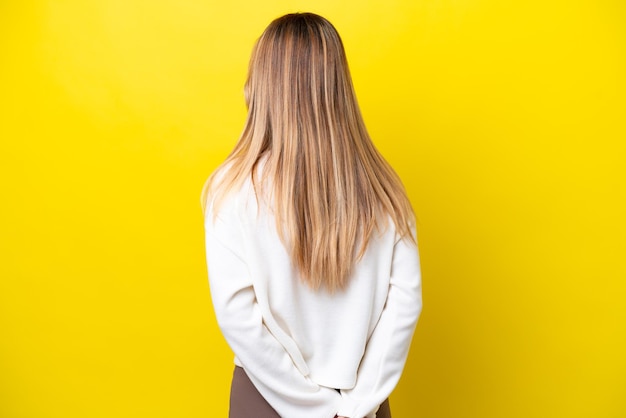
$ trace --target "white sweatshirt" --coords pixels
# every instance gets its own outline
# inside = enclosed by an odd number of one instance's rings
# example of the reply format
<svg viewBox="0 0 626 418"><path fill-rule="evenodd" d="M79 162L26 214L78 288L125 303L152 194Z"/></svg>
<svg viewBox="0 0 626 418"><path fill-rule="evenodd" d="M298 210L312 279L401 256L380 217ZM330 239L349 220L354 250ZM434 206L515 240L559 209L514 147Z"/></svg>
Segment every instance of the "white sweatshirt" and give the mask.
<svg viewBox="0 0 626 418"><path fill-rule="evenodd" d="M356 265L348 288L332 295L323 291L312 291L302 282L277 234L272 213L265 205L258 204L250 180L239 190L224 201L214 223L212 205L210 201L205 216L206 246L210 288L216 317L225 338L235 355L235 363L244 369L259 392L282 418L333 418L335 414L352 418L374 418L379 405L389 396L399 379L405 363L415 326L421 311L421 278L418 251L414 243L398 239L392 221L384 233L373 236L363 257Z"/></svg>

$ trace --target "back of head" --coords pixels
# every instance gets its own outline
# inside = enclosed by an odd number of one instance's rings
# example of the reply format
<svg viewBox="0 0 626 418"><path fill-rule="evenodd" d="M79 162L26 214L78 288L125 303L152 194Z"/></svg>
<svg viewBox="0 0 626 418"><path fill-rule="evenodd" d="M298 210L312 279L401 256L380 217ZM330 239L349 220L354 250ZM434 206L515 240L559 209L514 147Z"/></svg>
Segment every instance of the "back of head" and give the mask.
<svg viewBox="0 0 626 418"><path fill-rule="evenodd" d="M250 175L259 192L271 197L278 232L303 280L313 288L323 287L332 292L346 286L355 262L361 257L374 230L387 226L386 221L390 216L401 237L411 238L412 209L399 178L376 149L368 134L357 103L341 38L332 24L322 17L311 13L297 13L283 16L273 21L263 33L253 49L245 91L248 114L245 126L239 141L219 172L228 168L217 181L208 180L208 190L217 203L232 190L236 190ZM267 158L261 179L254 179L255 168L263 157Z"/></svg>
<svg viewBox="0 0 626 418"><path fill-rule="evenodd" d="M323 17L309 13L288 14L273 21L264 32L255 46L250 63L249 74L245 87L246 100L251 115L267 124L273 135L272 139L278 141L288 141L295 132L289 131L309 129L315 133L332 127L328 124L353 120L360 118L342 42L335 28Z"/></svg>

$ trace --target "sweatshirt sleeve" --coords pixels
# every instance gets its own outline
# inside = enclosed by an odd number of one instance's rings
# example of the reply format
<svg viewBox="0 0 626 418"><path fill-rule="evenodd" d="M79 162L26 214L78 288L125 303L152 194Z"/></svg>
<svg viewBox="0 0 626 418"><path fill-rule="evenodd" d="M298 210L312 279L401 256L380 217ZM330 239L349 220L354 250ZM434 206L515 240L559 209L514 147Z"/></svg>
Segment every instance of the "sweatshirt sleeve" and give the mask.
<svg viewBox="0 0 626 418"><path fill-rule="evenodd" d="M209 209L205 217L205 237L210 289L214 309L218 324L226 340L256 388L281 417L318 418L333 418L341 401L341 395L333 389L320 386L300 372L283 346L267 327L257 301L251 275L255 270L247 264L242 252L244 237L234 209L225 206L213 223L213 212Z"/></svg>
<svg viewBox="0 0 626 418"><path fill-rule="evenodd" d="M391 394L397 383L403 370L416 324L422 308L421 285L421 272L418 251L415 244L403 239L398 241L394 247L389 291L385 305L377 324L369 340L357 374L357 384L351 389L341 391L342 403L338 410L338 415L353 418L373 418L380 404Z"/></svg>

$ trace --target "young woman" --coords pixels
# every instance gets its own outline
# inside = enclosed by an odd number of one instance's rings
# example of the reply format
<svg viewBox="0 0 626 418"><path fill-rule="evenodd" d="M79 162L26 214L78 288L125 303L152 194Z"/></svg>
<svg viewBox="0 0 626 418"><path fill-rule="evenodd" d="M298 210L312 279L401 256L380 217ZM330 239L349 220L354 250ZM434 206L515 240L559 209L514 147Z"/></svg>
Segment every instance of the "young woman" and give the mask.
<svg viewBox="0 0 626 418"><path fill-rule="evenodd" d="M254 45L244 94L249 111L243 132L232 153L208 180L203 192L207 258L211 294L218 323L234 354L236 365L231 388L230 418L334 418L390 417L387 399L401 376L421 306L421 280L413 211L399 178L375 148L367 132L358 107L341 39L329 21L313 13L288 14L273 21Z"/></svg>

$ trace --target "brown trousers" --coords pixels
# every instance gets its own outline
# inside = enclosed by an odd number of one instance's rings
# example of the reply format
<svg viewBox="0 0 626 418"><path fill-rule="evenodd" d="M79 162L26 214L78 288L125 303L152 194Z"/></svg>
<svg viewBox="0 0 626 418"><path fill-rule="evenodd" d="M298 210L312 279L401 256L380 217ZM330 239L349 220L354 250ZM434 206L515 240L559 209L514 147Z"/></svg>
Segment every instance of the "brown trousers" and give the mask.
<svg viewBox="0 0 626 418"><path fill-rule="evenodd" d="M235 367L231 386L229 418L281 418L278 414L260 394L241 367ZM388 399L382 403L376 415L377 418L391 418L391 414ZM286 418L298 418L296 417L283 417Z"/></svg>

